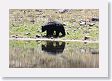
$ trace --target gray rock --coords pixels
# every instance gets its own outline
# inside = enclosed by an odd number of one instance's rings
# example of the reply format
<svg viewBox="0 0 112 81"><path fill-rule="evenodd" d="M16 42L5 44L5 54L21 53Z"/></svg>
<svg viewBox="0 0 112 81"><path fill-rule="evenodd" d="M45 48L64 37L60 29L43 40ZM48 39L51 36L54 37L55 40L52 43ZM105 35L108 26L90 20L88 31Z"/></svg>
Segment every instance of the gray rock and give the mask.
<svg viewBox="0 0 112 81"><path fill-rule="evenodd" d="M25 33L25 35L30 35L30 32L26 32L28 33Z"/></svg>
<svg viewBox="0 0 112 81"><path fill-rule="evenodd" d="M80 21L79 22L80 26L82 26L86 25L86 21L82 20Z"/></svg>
<svg viewBox="0 0 112 81"><path fill-rule="evenodd" d="M18 38L20 36L16 35L11 35L12 38Z"/></svg>
<svg viewBox="0 0 112 81"><path fill-rule="evenodd" d="M35 21L36 20L31 20L30 23L31 21L34 25Z"/></svg>
<svg viewBox="0 0 112 81"><path fill-rule="evenodd" d="M40 38L42 36L40 35L36 35L36 38Z"/></svg>
<svg viewBox="0 0 112 81"><path fill-rule="evenodd" d="M73 31L76 32L76 30Z"/></svg>
<svg viewBox="0 0 112 81"><path fill-rule="evenodd" d="M60 9L59 11L58 9L59 13L64 13L69 11L66 9Z"/></svg>
<svg viewBox="0 0 112 81"><path fill-rule="evenodd" d="M96 25L94 24L96 23L90 23L87 25L92 26Z"/></svg>
<svg viewBox="0 0 112 81"><path fill-rule="evenodd" d="M97 51L94 51L90 53L94 54L99 54L99 52Z"/></svg>
<svg viewBox="0 0 112 81"><path fill-rule="evenodd" d="M42 12L42 10L38 9L34 10L37 12Z"/></svg>
<svg viewBox="0 0 112 81"><path fill-rule="evenodd" d="M50 38L53 39L53 37Z"/></svg>
<svg viewBox="0 0 112 81"><path fill-rule="evenodd" d="M68 35L69 35L68 31L67 34Z"/></svg>
<svg viewBox="0 0 112 81"><path fill-rule="evenodd" d="M89 40L90 38L90 36L86 36L85 35L84 40Z"/></svg>
<svg viewBox="0 0 112 81"><path fill-rule="evenodd" d="M94 17L90 20L93 21L99 21L99 18L98 17Z"/></svg>

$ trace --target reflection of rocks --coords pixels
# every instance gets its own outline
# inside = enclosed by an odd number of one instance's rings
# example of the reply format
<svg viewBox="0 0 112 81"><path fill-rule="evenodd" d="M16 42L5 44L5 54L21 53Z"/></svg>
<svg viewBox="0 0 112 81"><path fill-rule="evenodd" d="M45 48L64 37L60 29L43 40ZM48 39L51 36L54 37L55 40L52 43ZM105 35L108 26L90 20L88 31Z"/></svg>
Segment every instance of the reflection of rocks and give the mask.
<svg viewBox="0 0 112 81"><path fill-rule="evenodd" d="M12 38L19 38L19 36L17 35L11 35Z"/></svg>
<svg viewBox="0 0 112 81"><path fill-rule="evenodd" d="M99 54L99 53L98 49L91 49L91 54Z"/></svg>
<svg viewBox="0 0 112 81"><path fill-rule="evenodd" d="M39 38L41 37L41 35L37 35L34 37Z"/></svg>
<svg viewBox="0 0 112 81"><path fill-rule="evenodd" d="M30 35L30 32L26 32L28 33L25 33L25 35Z"/></svg>
<svg viewBox="0 0 112 81"><path fill-rule="evenodd" d="M65 47L65 42L52 41L46 41L46 44L42 45L42 50L51 54L53 54L62 53Z"/></svg>
<svg viewBox="0 0 112 81"><path fill-rule="evenodd" d="M94 48L81 48L80 51L81 54L99 54L99 50Z"/></svg>

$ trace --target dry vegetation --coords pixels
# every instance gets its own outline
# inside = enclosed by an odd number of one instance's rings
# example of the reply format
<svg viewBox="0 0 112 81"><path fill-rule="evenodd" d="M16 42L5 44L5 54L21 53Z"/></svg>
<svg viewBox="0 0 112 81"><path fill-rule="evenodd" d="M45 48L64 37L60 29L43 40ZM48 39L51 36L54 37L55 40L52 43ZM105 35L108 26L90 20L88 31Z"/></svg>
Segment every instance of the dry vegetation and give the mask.
<svg viewBox="0 0 112 81"><path fill-rule="evenodd" d="M98 52L98 48L98 44L89 44L85 45L84 43L68 42L66 42L65 48L62 53L53 54L47 53L49 52L42 51L42 49L41 44L45 44L45 42L37 41L39 42L31 41L32 42L28 41L10 41L10 63L9 67L12 68L98 68L99 66L99 54L97 53L98 54L93 54L91 53L95 51ZM20 44L21 42L21 46Z"/></svg>

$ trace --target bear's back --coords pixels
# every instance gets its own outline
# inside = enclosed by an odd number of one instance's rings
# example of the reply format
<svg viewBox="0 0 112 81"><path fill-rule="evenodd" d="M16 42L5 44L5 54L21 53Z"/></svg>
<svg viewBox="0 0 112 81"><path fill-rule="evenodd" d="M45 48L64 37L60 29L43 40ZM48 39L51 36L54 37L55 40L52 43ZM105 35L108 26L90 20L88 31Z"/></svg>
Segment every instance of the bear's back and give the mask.
<svg viewBox="0 0 112 81"><path fill-rule="evenodd" d="M56 21L52 21L45 23L45 25L62 25L60 22Z"/></svg>

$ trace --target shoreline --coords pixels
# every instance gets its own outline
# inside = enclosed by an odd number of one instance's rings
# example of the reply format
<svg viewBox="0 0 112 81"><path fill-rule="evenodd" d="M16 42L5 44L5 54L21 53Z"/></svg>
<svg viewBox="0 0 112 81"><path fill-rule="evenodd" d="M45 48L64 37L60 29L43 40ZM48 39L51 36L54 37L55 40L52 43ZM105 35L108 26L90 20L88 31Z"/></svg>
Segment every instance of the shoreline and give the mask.
<svg viewBox="0 0 112 81"><path fill-rule="evenodd" d="M9 38L9 40L31 40L44 41L56 41L69 42L78 42L91 43L99 43L99 41L95 41L87 40L76 40L70 39L72 40L66 39L61 39L55 38L57 39L44 38Z"/></svg>

